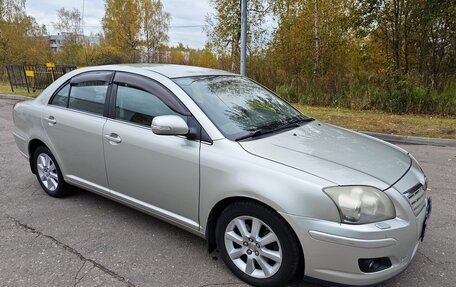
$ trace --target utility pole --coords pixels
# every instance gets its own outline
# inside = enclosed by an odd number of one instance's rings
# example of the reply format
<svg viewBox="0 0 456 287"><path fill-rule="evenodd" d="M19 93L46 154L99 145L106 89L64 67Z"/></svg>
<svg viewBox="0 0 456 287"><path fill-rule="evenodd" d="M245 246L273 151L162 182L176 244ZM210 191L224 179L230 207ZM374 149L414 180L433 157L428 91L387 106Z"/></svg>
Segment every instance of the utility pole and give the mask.
<svg viewBox="0 0 456 287"><path fill-rule="evenodd" d="M241 0L241 45L240 66L240 74L243 76L247 75L246 74L246 64L247 36L247 0Z"/></svg>
<svg viewBox="0 0 456 287"><path fill-rule="evenodd" d="M82 8L81 23L82 37L82 41L84 53L86 65L88 65L87 51L86 42L84 31L84 22L85 4L85 0L82 0Z"/></svg>

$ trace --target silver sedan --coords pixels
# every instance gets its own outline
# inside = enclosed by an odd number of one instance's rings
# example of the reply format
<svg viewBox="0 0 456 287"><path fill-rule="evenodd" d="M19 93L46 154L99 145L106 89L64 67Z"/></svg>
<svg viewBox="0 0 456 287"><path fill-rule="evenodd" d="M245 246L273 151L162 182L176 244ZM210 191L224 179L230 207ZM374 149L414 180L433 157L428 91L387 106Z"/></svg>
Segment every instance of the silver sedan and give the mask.
<svg viewBox="0 0 456 287"><path fill-rule="evenodd" d="M19 103L14 106L15 140L21 153L29 160L31 168L45 192L53 197L62 197L70 193L73 185L89 190L167 221L206 239L210 251L217 248L229 269L247 283L257 286L278 286L303 278L354 285L374 284L392 277L405 270L414 256L423 237L431 209L431 199L426 195L427 184L426 177L416 160L407 152L391 144L348 130L320 122L301 113L266 89L248 78L222 71L188 66L166 65L114 65L78 69L59 78L34 100Z"/></svg>

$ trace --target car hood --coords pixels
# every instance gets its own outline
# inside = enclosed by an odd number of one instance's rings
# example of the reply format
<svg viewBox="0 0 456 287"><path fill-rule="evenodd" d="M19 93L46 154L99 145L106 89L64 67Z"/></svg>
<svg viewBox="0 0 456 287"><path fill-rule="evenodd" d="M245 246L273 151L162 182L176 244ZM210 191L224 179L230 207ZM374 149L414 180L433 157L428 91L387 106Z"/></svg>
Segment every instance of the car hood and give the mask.
<svg viewBox="0 0 456 287"><path fill-rule="evenodd" d="M325 179L337 185L370 185L384 190L392 185L405 174L411 164L411 159L407 153L401 149L383 141L352 131L319 122L314 121L300 127L273 135L248 141L238 142L246 151L254 155L292 167Z"/></svg>

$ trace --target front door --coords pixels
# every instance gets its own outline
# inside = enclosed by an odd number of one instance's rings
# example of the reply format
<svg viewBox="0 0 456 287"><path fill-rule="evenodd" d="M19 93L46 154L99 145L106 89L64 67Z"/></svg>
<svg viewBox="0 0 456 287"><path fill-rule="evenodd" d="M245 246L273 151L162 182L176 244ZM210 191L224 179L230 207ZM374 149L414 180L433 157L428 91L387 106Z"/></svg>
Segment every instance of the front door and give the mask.
<svg viewBox="0 0 456 287"><path fill-rule="evenodd" d="M153 134L150 127L153 117L161 115L180 115L186 120L186 116L179 114L171 105L176 100L169 100L173 95L160 85L152 80L137 76L140 80L138 84L132 75L126 76L119 72L115 75L112 98L116 109L112 111L112 119L108 119L103 130L103 141L109 188L117 195L141 208L192 228L198 229L199 179L199 158L200 142L190 140L181 136L166 136Z"/></svg>

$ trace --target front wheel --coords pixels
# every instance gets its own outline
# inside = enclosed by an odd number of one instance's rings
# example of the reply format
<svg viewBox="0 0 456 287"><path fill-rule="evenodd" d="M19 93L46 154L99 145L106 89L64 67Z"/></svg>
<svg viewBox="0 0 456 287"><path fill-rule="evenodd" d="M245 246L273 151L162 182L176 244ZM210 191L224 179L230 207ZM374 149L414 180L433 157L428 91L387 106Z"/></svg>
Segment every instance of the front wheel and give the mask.
<svg viewBox="0 0 456 287"><path fill-rule="evenodd" d="M54 197L61 197L65 196L69 193L69 189L63 178L62 174L58 165L55 159L50 150L47 147L41 146L35 150L34 155L34 162L36 170L36 175L40 185L47 194Z"/></svg>
<svg viewBox="0 0 456 287"><path fill-rule="evenodd" d="M294 277L299 266L300 250L296 237L291 229L282 217L274 211L255 202L236 202L225 209L220 216L216 228L216 234L217 244L223 260L233 273L247 283L256 286L282 286L290 282Z"/></svg>

